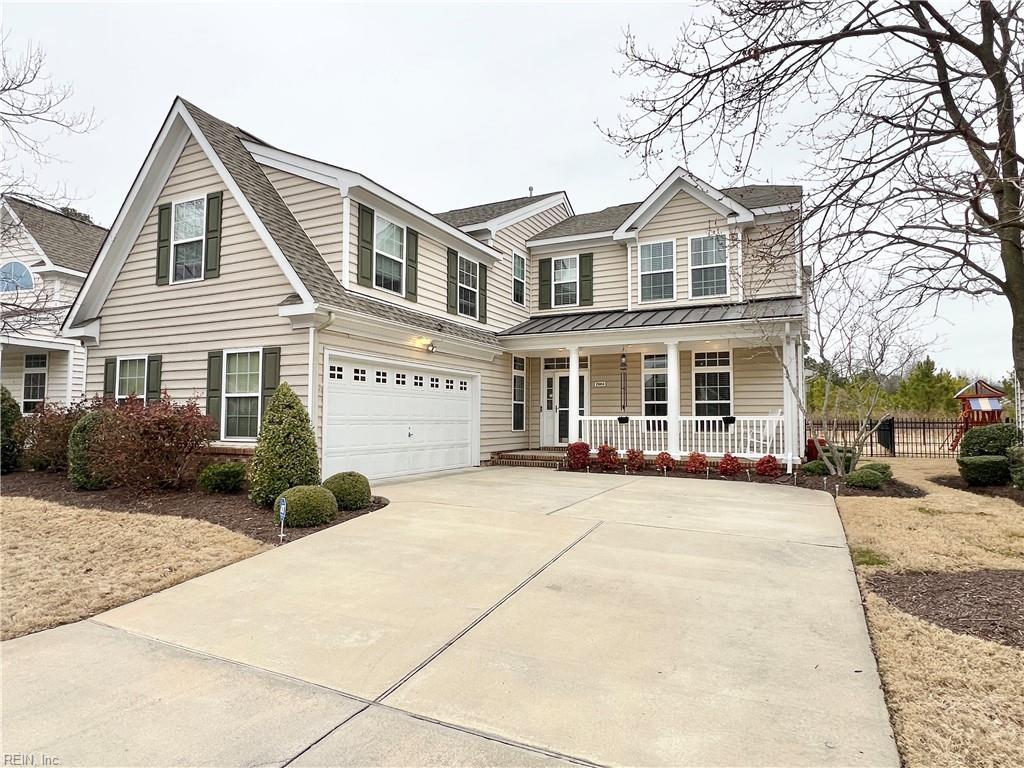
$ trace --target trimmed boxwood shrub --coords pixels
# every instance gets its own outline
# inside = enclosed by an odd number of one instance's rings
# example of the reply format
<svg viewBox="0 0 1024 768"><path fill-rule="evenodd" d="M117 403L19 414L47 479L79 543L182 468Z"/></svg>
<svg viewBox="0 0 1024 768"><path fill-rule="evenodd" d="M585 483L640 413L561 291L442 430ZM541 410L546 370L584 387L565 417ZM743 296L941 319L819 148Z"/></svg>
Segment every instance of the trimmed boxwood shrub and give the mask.
<svg viewBox="0 0 1024 768"><path fill-rule="evenodd" d="M286 382L281 382L266 407L258 437L250 470L250 499L257 504L270 507L287 488L304 485L318 485L321 479L316 442L307 411L298 397Z"/></svg>
<svg viewBox="0 0 1024 768"><path fill-rule="evenodd" d="M1010 480L1010 470L1009 459L1005 456L985 456L976 456L962 457L957 460L961 476L969 486L990 486L1007 484Z"/></svg>
<svg viewBox="0 0 1024 768"><path fill-rule="evenodd" d="M866 468L861 468L848 473L845 478L845 484L851 487L867 489L877 489L881 487L885 480L882 474L872 469Z"/></svg>
<svg viewBox="0 0 1024 768"><path fill-rule="evenodd" d="M1014 424L995 424L971 428L963 437L960 443L960 457L989 456L1005 456L1008 449L1012 446L1020 442L1018 432Z"/></svg>
<svg viewBox="0 0 1024 768"><path fill-rule="evenodd" d="M339 510L350 511L366 508L371 503L371 487L366 477L358 472L348 471L333 475L323 482L323 486L329 490L335 497Z"/></svg>
<svg viewBox="0 0 1024 768"><path fill-rule="evenodd" d="M332 521L338 513L338 505L333 493L323 486L317 485L301 485L287 489L274 500L274 509L278 508L280 498L286 499L287 503L285 522L285 527L310 527L324 524Z"/></svg>
<svg viewBox="0 0 1024 768"><path fill-rule="evenodd" d="M1007 451L1007 456L1010 475L1010 481L1016 489L1024 489L1024 446L1012 446Z"/></svg>
<svg viewBox="0 0 1024 768"><path fill-rule="evenodd" d="M893 475L891 465L883 462L870 462L872 463L862 464L858 469L866 469L874 471L881 475L885 481L891 480Z"/></svg>
<svg viewBox="0 0 1024 768"><path fill-rule="evenodd" d="M241 489L246 477L246 465L241 462L227 462L210 464L201 471L197 478L197 486L202 490L208 493L220 493L229 494L236 493Z"/></svg>
<svg viewBox="0 0 1024 768"><path fill-rule="evenodd" d="M566 468L570 470L580 470L584 469L589 465L590 457L590 445L582 440L568 444L566 452L565 461Z"/></svg>
<svg viewBox="0 0 1024 768"><path fill-rule="evenodd" d="M70 432L68 444L68 476L72 487L78 490L99 490L107 487L108 479L97 472L91 467L91 457L92 441L100 428L105 417L105 412L97 410L86 413L77 422Z"/></svg>
<svg viewBox="0 0 1024 768"><path fill-rule="evenodd" d="M799 471L803 474L810 476L818 476L823 477L831 474L827 465L822 459L818 459L801 464Z"/></svg>
<svg viewBox="0 0 1024 768"><path fill-rule="evenodd" d="M0 473L7 473L17 469L20 459L20 446L15 431L16 426L22 417L21 410L11 394L6 387L0 386Z"/></svg>

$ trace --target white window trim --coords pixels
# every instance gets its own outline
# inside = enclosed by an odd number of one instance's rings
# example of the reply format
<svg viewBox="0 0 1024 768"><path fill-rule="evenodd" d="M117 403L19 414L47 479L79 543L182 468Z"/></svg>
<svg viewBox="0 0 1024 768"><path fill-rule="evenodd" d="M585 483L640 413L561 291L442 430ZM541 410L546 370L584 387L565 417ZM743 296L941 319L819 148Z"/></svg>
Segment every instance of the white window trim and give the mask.
<svg viewBox="0 0 1024 768"><path fill-rule="evenodd" d="M26 399L25 396L25 376L30 373L44 373L43 390L43 398L39 400L32 399L31 402L38 403L45 403L47 399L47 394L49 382L49 352L44 352L40 353L35 352L23 354L22 377L22 390L21 413L26 415L25 406ZM25 365L25 356L32 355L42 354L46 362L43 367L36 367L30 368Z"/></svg>
<svg viewBox="0 0 1024 768"><path fill-rule="evenodd" d="M198 197L194 194L171 201L170 245L169 284L182 284L202 281L205 277L205 257L207 212L207 199L204 195ZM179 241L175 240L175 223L177 206L185 203L201 201L203 205L203 217L202 234L197 238L190 238ZM197 241L201 242L200 261L200 277L179 280L175 280L175 264L176 246Z"/></svg>
<svg viewBox="0 0 1024 768"><path fill-rule="evenodd" d="M639 304L651 304L664 302L675 301L677 294L677 268L678 262L677 243L675 239L656 239L641 241L636 247L637 281L637 300ZM656 245L669 242L672 246L672 297L666 298L645 300L643 297L642 278L645 274L661 274L669 270L660 270L644 273L642 269L642 250L644 245Z"/></svg>
<svg viewBox="0 0 1024 768"><path fill-rule="evenodd" d="M668 415L662 416L648 416L646 413L646 407L647 403L656 404L664 403L667 411L672 395L668 383L668 363L667 354L663 352L645 352L640 355L640 388L641 418L658 419L668 419ZM663 401L656 400L648 401L646 397L645 375L649 373L664 373L666 377L666 397L670 399ZM651 356L660 356L666 356L665 367L662 367L649 369L645 367L645 358Z"/></svg>
<svg viewBox="0 0 1024 768"><path fill-rule="evenodd" d="M527 282L528 272L528 267L526 257L518 251L512 250L512 302L517 305L524 307L528 306ZM523 301L519 302L515 300L515 286L517 282L521 282L523 286ZM515 268L517 259L522 261L523 265L523 278L517 278L515 274Z"/></svg>
<svg viewBox="0 0 1024 768"><path fill-rule="evenodd" d="M527 362L525 357L513 356L512 361L512 418L512 432L526 432L528 416L526 404L527 400L526 385L526 372ZM515 406L522 404L523 416L523 426L517 429L515 426ZM517 376L523 379L523 400L516 400L516 387L515 387ZM522 360L523 366L522 371L516 368L516 360Z"/></svg>
<svg viewBox="0 0 1024 768"><path fill-rule="evenodd" d="M254 443L258 437L230 437L226 435L227 403L229 397L252 397L252 394L243 394L237 393L229 395L226 388L227 364L228 356L232 354L250 353L255 352L259 353L258 372L258 383L256 395L258 419L261 420L262 408L262 397L263 383L262 379L263 367L263 347L245 348L227 349L222 352L221 413L220 435L222 441L236 443ZM257 434L261 425L258 425Z"/></svg>
<svg viewBox="0 0 1024 768"><path fill-rule="evenodd" d="M579 254L556 257L552 257L551 266L551 309L557 309L578 307L580 299L580 281ZM556 286L560 284L567 284L571 281L566 281L556 282L555 277L556 272L555 267L555 262L561 260L568 260L570 259L574 261L576 277L575 281L576 287L575 298L575 302L571 304L557 304L555 300L556 294Z"/></svg>
<svg viewBox="0 0 1024 768"><path fill-rule="evenodd" d="M373 280L372 284L375 289L384 291L404 298L406 293L406 265L407 227L396 220L375 211L374 215L373 252L374 256L373 263ZM402 230L401 254L398 259L377 249L376 242L377 236L380 230L379 223L382 220ZM400 289L396 291L377 284L377 256L400 261Z"/></svg>
<svg viewBox="0 0 1024 768"><path fill-rule="evenodd" d="M729 238L727 233L711 233L702 235L691 235L688 239L687 261L688 265L688 299L709 300L724 298L729 298L731 294L730 274ZM693 275L695 269L709 268L714 266L724 266L726 274L726 289L724 293L704 296L694 296L693 291L694 280ZM725 238L725 260L723 265L714 265L694 266L692 258L694 240L719 236Z"/></svg>
<svg viewBox="0 0 1024 768"><path fill-rule="evenodd" d="M6 267L9 265L17 264L24 268L27 272L32 282L31 286L27 288L20 287L16 287L12 290L4 291L0 289L0 293L10 293L15 294L24 291L31 291L35 290L36 284L36 275L26 263L20 259L11 259L0 265L0 267ZM2 287L2 283L0 283L0 287Z"/></svg>
<svg viewBox="0 0 1024 768"><path fill-rule="evenodd" d="M733 370L734 355L733 350L711 349L707 350L692 350L691 355L691 415L695 418L721 418L710 416L696 416L696 377L698 373L711 372L728 372L730 376L730 384L729 415L735 416L734 402L735 394L735 376ZM729 356L729 366L704 366L697 368L696 363L697 354L709 352L727 352ZM722 403L726 401L699 401L703 403Z"/></svg>
<svg viewBox="0 0 1024 768"><path fill-rule="evenodd" d="M480 299L480 263L476 260L459 253L457 257L457 283L456 308L458 316L465 317L475 320L479 319ZM463 288L473 291L475 295L474 308L474 314L463 313L459 307L460 303L458 292ZM463 260L474 265L476 270L476 288L466 285L461 282L462 277L461 262Z"/></svg>
<svg viewBox="0 0 1024 768"><path fill-rule="evenodd" d="M128 398L130 395L120 393L120 366L122 361L142 360L143 364L143 384L141 394L134 395L141 399L145 399L148 382L148 372L147 355L130 355L128 356L119 356L116 358L115 379L115 402Z"/></svg>

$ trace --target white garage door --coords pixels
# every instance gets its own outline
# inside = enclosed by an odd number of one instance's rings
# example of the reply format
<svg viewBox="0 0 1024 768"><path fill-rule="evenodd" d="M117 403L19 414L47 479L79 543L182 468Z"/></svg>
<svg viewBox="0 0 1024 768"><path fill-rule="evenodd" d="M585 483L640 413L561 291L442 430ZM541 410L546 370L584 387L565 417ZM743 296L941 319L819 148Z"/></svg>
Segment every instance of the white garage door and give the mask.
<svg viewBox="0 0 1024 768"><path fill-rule="evenodd" d="M324 420L324 477L340 471L358 471L370 478L383 478L471 466L474 462L474 377L451 371L407 368L397 365L332 355L328 359Z"/></svg>

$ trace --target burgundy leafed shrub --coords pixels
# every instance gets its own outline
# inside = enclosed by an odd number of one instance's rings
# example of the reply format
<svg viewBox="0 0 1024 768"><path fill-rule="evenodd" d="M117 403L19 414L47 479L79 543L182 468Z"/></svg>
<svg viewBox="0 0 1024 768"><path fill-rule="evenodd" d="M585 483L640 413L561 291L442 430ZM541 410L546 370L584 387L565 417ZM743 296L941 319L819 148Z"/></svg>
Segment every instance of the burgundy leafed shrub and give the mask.
<svg viewBox="0 0 1024 768"><path fill-rule="evenodd" d="M646 458L644 452L638 449L628 449L626 453L625 462L628 470L632 472L642 472L646 463Z"/></svg>
<svg viewBox="0 0 1024 768"><path fill-rule="evenodd" d="M117 405L107 402L99 409L104 414L90 440L89 459L91 470L108 479L110 485L144 489L169 488L179 487L194 456L207 447L214 425L212 419L204 415L195 401L175 402L164 396L161 400L148 404L137 398L130 398Z"/></svg>
<svg viewBox="0 0 1024 768"><path fill-rule="evenodd" d="M676 463L675 459L667 452L662 451L658 454L655 460L655 465L658 470L664 473L670 472L674 470Z"/></svg>
<svg viewBox="0 0 1024 768"><path fill-rule="evenodd" d="M568 445L565 457L565 464L567 469L572 470L580 470L584 469L588 466L590 458L590 445L583 441L577 441Z"/></svg>
<svg viewBox="0 0 1024 768"><path fill-rule="evenodd" d="M696 451L690 453L684 465L684 470L688 473L696 474L705 473L709 467L709 463L705 454Z"/></svg>
<svg viewBox="0 0 1024 768"><path fill-rule="evenodd" d="M89 407L84 403L69 405L46 403L37 408L35 415L20 420L15 427L16 434L22 445L23 465L36 470L64 472L68 469L68 439L75 424Z"/></svg>
<svg viewBox="0 0 1024 768"><path fill-rule="evenodd" d="M757 461L755 467L755 471L757 475L774 478L783 474L783 468L777 459L771 455L766 455Z"/></svg>
<svg viewBox="0 0 1024 768"><path fill-rule="evenodd" d="M730 477L739 474L743 468L741 462L731 454L726 453L718 464L718 470L719 474L726 477Z"/></svg>
<svg viewBox="0 0 1024 768"><path fill-rule="evenodd" d="M604 444L598 447L597 456L597 463L604 471L617 472L621 465L620 458L616 447L606 444Z"/></svg>

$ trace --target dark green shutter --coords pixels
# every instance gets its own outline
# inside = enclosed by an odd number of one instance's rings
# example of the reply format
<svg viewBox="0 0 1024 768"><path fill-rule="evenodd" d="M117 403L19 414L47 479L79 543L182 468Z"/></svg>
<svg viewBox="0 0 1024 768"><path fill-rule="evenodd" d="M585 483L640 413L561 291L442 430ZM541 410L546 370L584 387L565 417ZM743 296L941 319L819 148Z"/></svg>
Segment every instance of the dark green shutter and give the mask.
<svg viewBox="0 0 1024 768"><path fill-rule="evenodd" d="M478 292L479 298L478 317L480 323L487 323L487 280L488 270L487 266L479 263L478 268L479 272L478 277Z"/></svg>
<svg viewBox="0 0 1024 768"><path fill-rule="evenodd" d="M158 216L156 285L165 285L169 283L171 240L171 204L164 204L158 207Z"/></svg>
<svg viewBox="0 0 1024 768"><path fill-rule="evenodd" d="M207 194L205 246L205 259L204 278L215 278L219 276L221 241L221 229L223 193L219 191Z"/></svg>
<svg viewBox="0 0 1024 768"><path fill-rule="evenodd" d="M359 206L357 283L363 286L372 287L373 283L374 239L374 210L361 204Z"/></svg>
<svg viewBox="0 0 1024 768"><path fill-rule="evenodd" d="M109 357L104 359L103 398L112 399L116 396L117 357Z"/></svg>
<svg viewBox="0 0 1024 768"><path fill-rule="evenodd" d="M223 353L219 350L208 353L207 381L206 392L206 413L215 420L216 424L215 432L219 437L220 431L222 403Z"/></svg>
<svg viewBox="0 0 1024 768"><path fill-rule="evenodd" d="M262 357L262 376L261 421L267 405L274 394L280 382L280 369L281 347L264 347Z"/></svg>
<svg viewBox="0 0 1024 768"><path fill-rule="evenodd" d="M162 395L162 384L161 380L162 372L162 357L159 355L148 355L146 363L146 390L145 395L147 404L159 401Z"/></svg>
<svg viewBox="0 0 1024 768"><path fill-rule="evenodd" d="M539 260L539 286L538 290L539 296L539 309L551 309L552 277L552 258L547 258Z"/></svg>
<svg viewBox="0 0 1024 768"><path fill-rule="evenodd" d="M407 229L406 240L406 255L405 298L411 301L417 301L418 266L418 233L411 229Z"/></svg>
<svg viewBox="0 0 1024 768"><path fill-rule="evenodd" d="M447 251L447 311L451 314L458 314L458 252L450 248Z"/></svg>
<svg viewBox="0 0 1024 768"><path fill-rule="evenodd" d="M579 290L580 291L579 302L580 306L591 306L593 303L593 253L585 253L579 255L579 273L580 277Z"/></svg>

